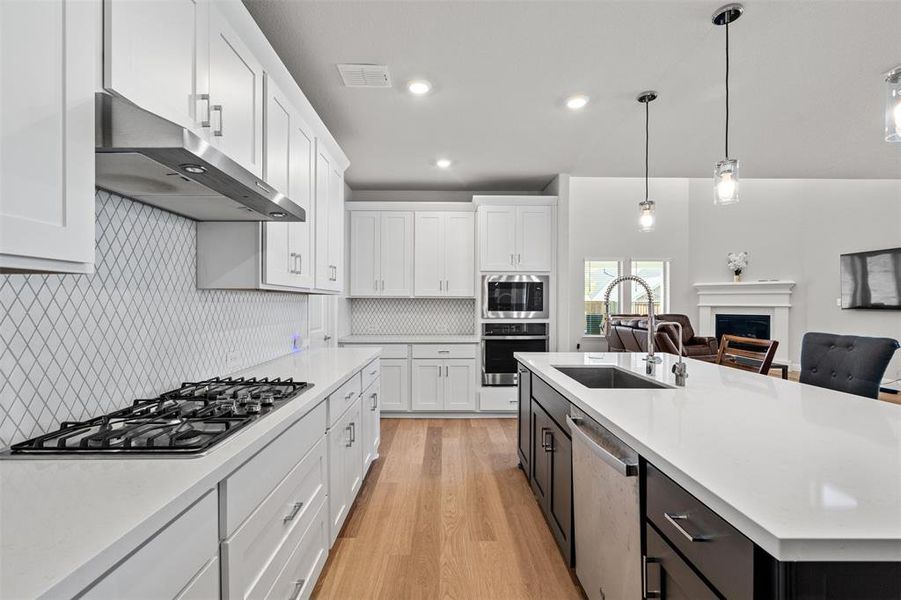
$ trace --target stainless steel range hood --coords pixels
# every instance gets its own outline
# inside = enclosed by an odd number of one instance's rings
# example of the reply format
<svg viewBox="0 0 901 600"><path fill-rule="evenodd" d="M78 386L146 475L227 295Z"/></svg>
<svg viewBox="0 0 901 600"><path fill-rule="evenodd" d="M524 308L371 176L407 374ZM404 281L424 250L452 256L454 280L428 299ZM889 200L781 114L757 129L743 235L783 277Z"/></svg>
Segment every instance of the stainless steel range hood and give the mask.
<svg viewBox="0 0 901 600"><path fill-rule="evenodd" d="M305 210L191 131L123 100L105 93L96 93L96 186L198 221L306 221Z"/></svg>

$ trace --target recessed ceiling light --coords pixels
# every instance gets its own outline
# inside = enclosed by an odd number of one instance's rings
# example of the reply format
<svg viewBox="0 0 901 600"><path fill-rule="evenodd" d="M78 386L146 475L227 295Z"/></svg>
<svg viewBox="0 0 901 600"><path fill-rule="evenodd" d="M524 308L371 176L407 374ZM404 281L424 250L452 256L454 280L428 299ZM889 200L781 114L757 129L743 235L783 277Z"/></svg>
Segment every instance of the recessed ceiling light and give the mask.
<svg viewBox="0 0 901 600"><path fill-rule="evenodd" d="M431 91L432 87L431 83L425 80L413 80L408 83L407 87L409 92L415 95L419 96L428 94Z"/></svg>
<svg viewBox="0 0 901 600"><path fill-rule="evenodd" d="M438 168L445 169L449 168L452 164L451 160L446 158L442 158L437 160L436 160L435 164Z"/></svg>
<svg viewBox="0 0 901 600"><path fill-rule="evenodd" d="M588 104L589 98L584 95L575 95L570 97L566 101L566 106L571 110L579 110L583 108Z"/></svg>

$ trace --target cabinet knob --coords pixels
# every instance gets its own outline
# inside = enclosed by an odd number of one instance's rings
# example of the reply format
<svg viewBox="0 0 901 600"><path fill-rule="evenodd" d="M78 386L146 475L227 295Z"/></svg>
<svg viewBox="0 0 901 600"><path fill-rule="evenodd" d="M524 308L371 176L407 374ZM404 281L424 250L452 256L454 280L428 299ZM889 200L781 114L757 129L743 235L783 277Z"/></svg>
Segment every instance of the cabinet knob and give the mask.
<svg viewBox="0 0 901 600"><path fill-rule="evenodd" d="M213 131L213 135L220 138L223 134L223 121L224 123L223 114L223 109L222 105L213 105L211 108L211 113L214 112L218 113L219 119L218 123L218 127Z"/></svg>

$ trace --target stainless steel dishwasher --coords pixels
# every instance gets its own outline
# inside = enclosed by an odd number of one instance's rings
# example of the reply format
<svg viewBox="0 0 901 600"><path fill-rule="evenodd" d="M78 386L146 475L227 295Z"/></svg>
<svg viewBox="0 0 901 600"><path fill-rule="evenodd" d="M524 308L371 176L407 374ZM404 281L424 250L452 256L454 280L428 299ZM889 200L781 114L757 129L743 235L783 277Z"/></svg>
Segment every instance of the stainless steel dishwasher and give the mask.
<svg viewBox="0 0 901 600"><path fill-rule="evenodd" d="M572 463L576 574L590 600L633 600L642 597L641 566L641 552L638 454L605 428L574 406L566 419L572 438Z"/></svg>

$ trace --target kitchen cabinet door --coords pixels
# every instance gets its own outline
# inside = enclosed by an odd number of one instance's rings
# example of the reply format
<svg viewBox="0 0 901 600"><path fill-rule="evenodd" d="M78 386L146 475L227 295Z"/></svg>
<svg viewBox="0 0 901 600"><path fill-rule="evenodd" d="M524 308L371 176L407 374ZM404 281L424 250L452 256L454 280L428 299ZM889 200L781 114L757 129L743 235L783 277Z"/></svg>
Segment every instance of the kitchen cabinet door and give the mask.
<svg viewBox="0 0 901 600"><path fill-rule="evenodd" d="M475 285L474 266L475 262L474 221L474 212L452 212L443 214L443 232L442 239L444 262L444 296L475 297Z"/></svg>
<svg viewBox="0 0 901 600"><path fill-rule="evenodd" d="M410 392L409 361L405 359L381 359L379 411L410 411Z"/></svg>
<svg viewBox="0 0 901 600"><path fill-rule="evenodd" d="M380 239L381 213L377 211L353 211L350 218L351 222L351 294L360 296L379 295L381 282L380 263Z"/></svg>
<svg viewBox="0 0 901 600"><path fill-rule="evenodd" d="M439 411L444 409L444 370L445 362L441 360L421 359L413 359L412 364L412 410L417 411Z"/></svg>
<svg viewBox="0 0 901 600"><path fill-rule="evenodd" d="M573 526L572 505L572 444L570 438L566 436L562 429L552 422L549 426L553 428L548 438L550 446L547 450L550 473L549 481L550 485L550 492L547 498L547 513L553 534L568 564L572 567L572 532Z"/></svg>
<svg viewBox="0 0 901 600"><path fill-rule="evenodd" d="M334 273L331 290L338 292L344 291L344 275L345 263L344 257L345 239L344 182L343 172L333 164L329 175L330 179L329 184L330 201L329 236L328 242L329 252L329 260L333 267Z"/></svg>
<svg viewBox="0 0 901 600"><path fill-rule="evenodd" d="M379 295L386 296L408 297L413 295L413 213L404 211L387 211L381 213L379 262L380 286Z"/></svg>
<svg viewBox="0 0 901 600"><path fill-rule="evenodd" d="M268 77L266 81L265 126L264 180L277 190L290 198L291 194L290 178L292 154L291 150L294 110L275 84ZM291 286L293 273L296 268L296 260L291 251L290 244L289 223L263 223L263 280L267 285Z"/></svg>
<svg viewBox="0 0 901 600"><path fill-rule="evenodd" d="M531 465L531 487L543 511L546 510L547 502L551 487L551 463L546 449L553 426L553 422L543 409L534 400L532 404Z"/></svg>
<svg viewBox="0 0 901 600"><path fill-rule="evenodd" d="M201 124L208 119L209 105L207 93L208 44L207 39L209 28L209 3L199 0L107 0L103 3L104 19L103 83L104 88L151 112L191 130L204 138L208 132Z"/></svg>
<svg viewBox="0 0 901 600"><path fill-rule="evenodd" d="M263 168L262 159L263 127L262 109L263 89L263 69L257 60L244 44L235 30L213 3L210 10L209 79L211 143L257 176L262 176Z"/></svg>
<svg viewBox="0 0 901 600"><path fill-rule="evenodd" d="M314 199L316 218L314 225L315 235L315 288L326 290L334 288L334 269L329 257L330 247L329 242L330 220L334 217L330 205L331 196L329 191L330 175L332 168L332 160L328 153L323 149L321 143L317 140L316 148L315 185L315 194Z"/></svg>
<svg viewBox="0 0 901 600"><path fill-rule="evenodd" d="M354 473L348 471L348 449L350 448L351 432L350 424L351 410L344 414L328 431L328 461L329 483L328 495L330 526L330 541L334 543L349 509L352 499L350 495L348 482Z"/></svg>
<svg viewBox="0 0 901 600"><path fill-rule="evenodd" d="M353 407L349 409L350 443L346 448L345 459L345 483L348 494L348 506L352 505L361 486L363 477L364 453L364 440L362 414L362 399L358 397L354 402Z"/></svg>
<svg viewBox="0 0 901 600"><path fill-rule="evenodd" d="M720 597L698 576L692 568L667 542L651 525L646 525L645 529L646 533L647 555L645 578L648 597L666 598L668 600L706 600Z"/></svg>
<svg viewBox="0 0 901 600"><path fill-rule="evenodd" d="M414 251L415 261L414 290L415 296L439 296L444 294L445 257L444 228L443 212L416 212L415 217L414 238L415 236Z"/></svg>
<svg viewBox="0 0 901 600"><path fill-rule="evenodd" d="M362 400L362 409L363 431L362 441L363 461L363 469L364 475L373 461L377 457L380 440L380 380L376 379L364 393Z"/></svg>
<svg viewBox="0 0 901 600"><path fill-rule="evenodd" d="M94 92L96 77L98 3L75 0L0 2L0 108L0 273L12 269L37 272L92 273L94 260Z"/></svg>
<svg viewBox="0 0 901 600"><path fill-rule="evenodd" d="M293 222L288 224L289 253L296 262L291 277L291 284L296 287L312 288L314 284L313 228L316 218L313 200L315 189L315 139L310 127L295 114L292 131L290 171L290 199L306 210L306 222Z"/></svg>
<svg viewBox="0 0 901 600"><path fill-rule="evenodd" d="M516 210L516 269L527 271L550 271L552 264L552 206L518 206Z"/></svg>
<svg viewBox="0 0 901 600"><path fill-rule="evenodd" d="M496 206L486 205L479 208L480 266L480 271L508 271L515 268L517 216L515 206Z"/></svg>
<svg viewBox="0 0 901 600"><path fill-rule="evenodd" d="M451 411L474 411L476 407L475 383L476 379L476 361L472 359L460 359L458 360L446 360L444 367L444 410Z"/></svg>
<svg viewBox="0 0 901 600"><path fill-rule="evenodd" d="M527 478L530 478L531 446L531 374L529 370L519 365L518 390L518 451L520 463Z"/></svg>

